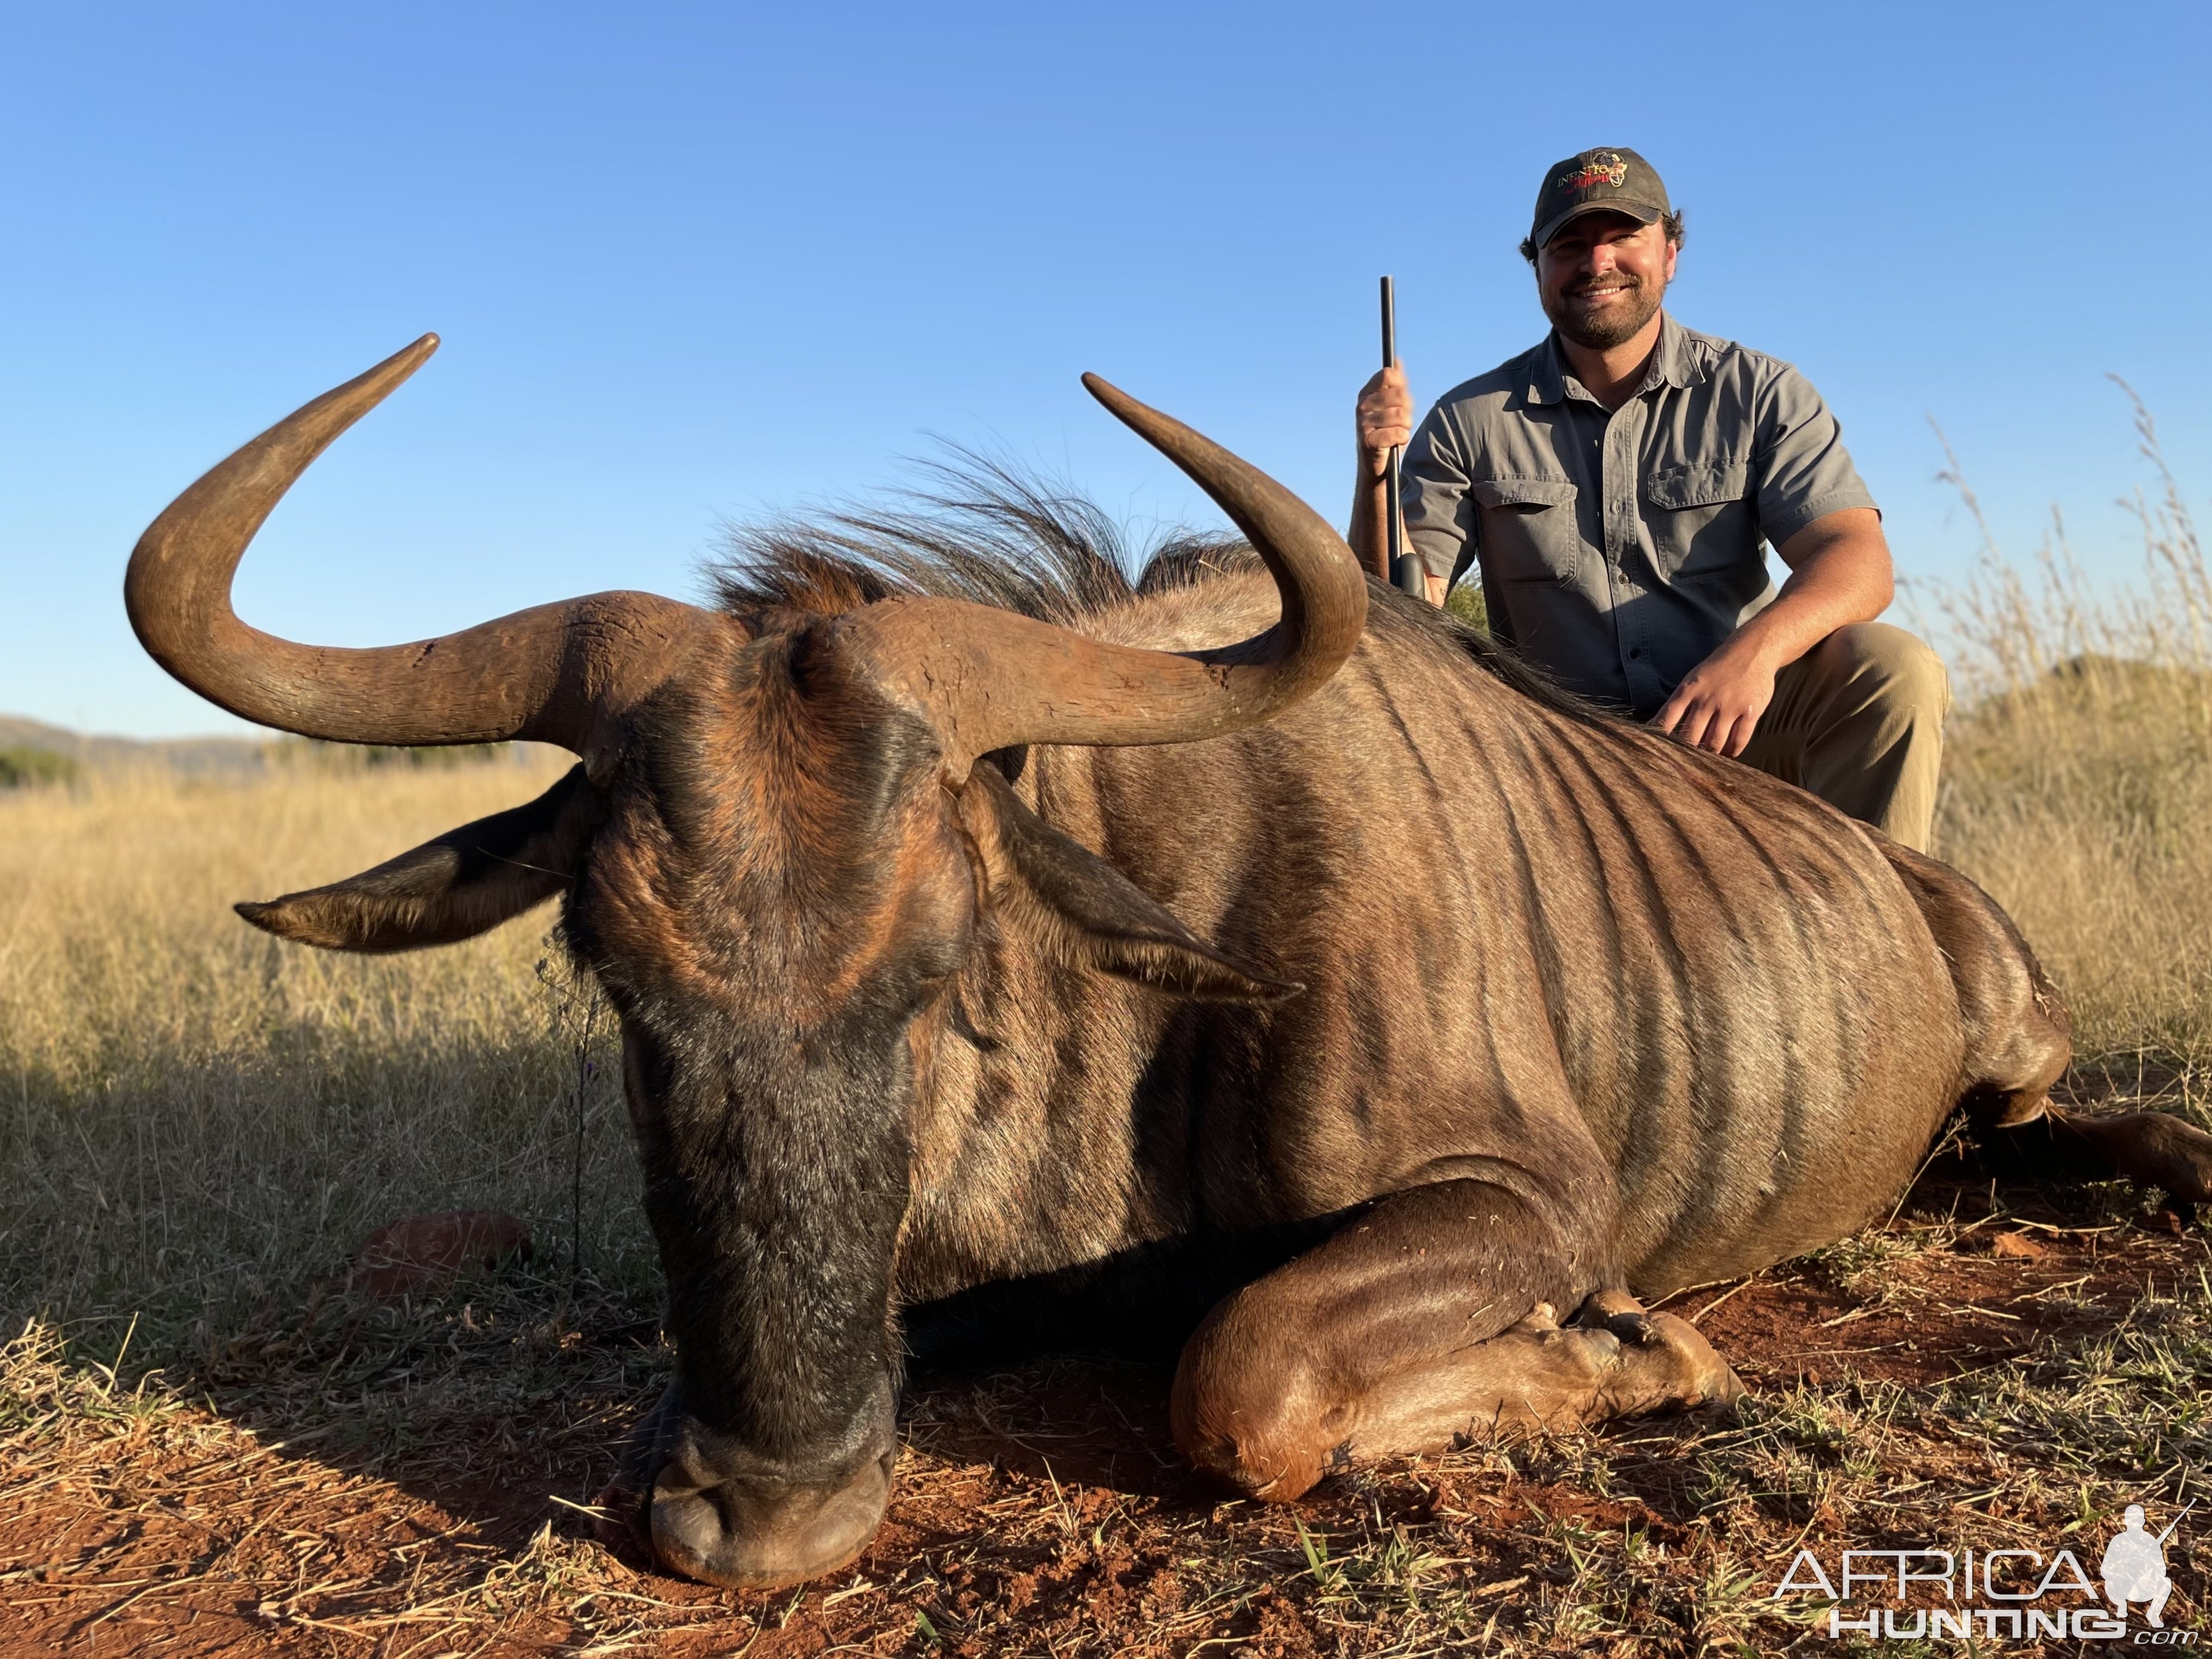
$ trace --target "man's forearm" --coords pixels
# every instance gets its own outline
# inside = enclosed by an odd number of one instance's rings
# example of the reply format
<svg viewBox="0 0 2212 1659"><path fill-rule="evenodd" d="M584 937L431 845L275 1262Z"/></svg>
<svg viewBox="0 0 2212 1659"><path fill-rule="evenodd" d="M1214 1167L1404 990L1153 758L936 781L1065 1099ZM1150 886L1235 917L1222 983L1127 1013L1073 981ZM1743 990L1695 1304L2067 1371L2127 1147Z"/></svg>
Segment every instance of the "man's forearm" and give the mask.
<svg viewBox="0 0 2212 1659"><path fill-rule="evenodd" d="M1876 514L1870 508L1849 508L1823 516L1781 544L1778 551L1793 573L1778 597L1691 670L1653 719L1653 725L1694 746L1731 756L1741 756L1774 695L1776 674L1842 627L1874 619L1888 605L1893 585L1890 558Z"/></svg>
<svg viewBox="0 0 2212 1659"><path fill-rule="evenodd" d="M1866 608L1855 585L1829 579L1815 568L1810 574L1793 574L1774 601L1732 635L1726 648L1749 653L1771 671L1797 660L1838 629L1878 616L1881 607Z"/></svg>
<svg viewBox="0 0 2212 1659"><path fill-rule="evenodd" d="M1369 481L1363 464L1355 494L1347 542L1363 567L1387 584L1394 580L1388 530L1388 477ZM1430 602L1441 607L1446 601L1449 580L1424 571L1424 592ZM1407 554L1414 552L1408 541Z"/></svg>
<svg viewBox="0 0 2212 1659"><path fill-rule="evenodd" d="M1729 647L1752 654L1769 670L1796 661L1838 629L1877 618L1893 597L1893 565L1877 520L1870 510L1865 510L1868 522L1825 528L1820 520L1790 541L1784 552L1793 571L1775 600L1737 631Z"/></svg>
<svg viewBox="0 0 2212 1659"><path fill-rule="evenodd" d="M1390 579L1388 534L1388 475L1373 476L1363 455L1358 465L1347 542L1363 567L1387 583Z"/></svg>

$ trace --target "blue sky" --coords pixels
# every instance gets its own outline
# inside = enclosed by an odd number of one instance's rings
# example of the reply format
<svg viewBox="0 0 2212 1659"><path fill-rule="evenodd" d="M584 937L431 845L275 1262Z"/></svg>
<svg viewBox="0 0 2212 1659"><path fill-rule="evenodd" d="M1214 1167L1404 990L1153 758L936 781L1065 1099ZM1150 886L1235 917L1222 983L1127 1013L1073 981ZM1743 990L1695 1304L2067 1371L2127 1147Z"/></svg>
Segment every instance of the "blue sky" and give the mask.
<svg viewBox="0 0 2212 1659"><path fill-rule="evenodd" d="M288 410L430 329L445 350L309 473L248 555L237 598L249 621L322 643L398 641L580 591L636 586L692 598L719 521L882 489L937 437L1000 448L1066 475L1131 518L1212 521L1210 508L1088 400L1076 377L1093 368L1231 444L1341 520L1350 474L1349 401L1375 357L1374 278L1398 276L1401 348L1424 400L1531 343L1543 326L1516 246L1545 164L1591 143L1632 144L1656 162L1690 220L1675 314L1798 363L1837 408L1907 575L1959 574L1975 537L1943 486L1928 416L1942 422L2006 542L2027 553L2055 501L2090 561L2124 575L2137 557L2114 499L2142 477L2114 371L2144 393L2199 515L2212 508L2212 215L2206 214L2212 9L2191 5L1680 6L1601 15L1565 7L422 5L0 5L0 576L9 599L0 711L142 735L240 729L145 660L122 617L119 575L137 532L199 470Z"/></svg>

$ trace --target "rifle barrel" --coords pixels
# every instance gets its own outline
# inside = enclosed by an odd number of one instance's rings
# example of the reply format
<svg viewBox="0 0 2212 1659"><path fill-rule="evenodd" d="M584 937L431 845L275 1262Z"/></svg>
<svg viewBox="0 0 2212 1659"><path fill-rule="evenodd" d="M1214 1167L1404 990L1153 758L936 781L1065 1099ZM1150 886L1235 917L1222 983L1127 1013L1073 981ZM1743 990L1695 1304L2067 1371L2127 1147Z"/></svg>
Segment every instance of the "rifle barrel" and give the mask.
<svg viewBox="0 0 2212 1659"><path fill-rule="evenodd" d="M2158 1534L2156 1541L2161 1546L2179 1525L2180 1521L2195 1507L2197 1500L2192 1498L2161 1533Z"/></svg>
<svg viewBox="0 0 2212 1659"><path fill-rule="evenodd" d="M1389 579L1400 589L1419 596L1425 592L1423 568L1407 548L1401 504L1401 447L1393 446L1388 459L1386 507ZM1395 287L1393 276L1384 274L1380 280L1380 296L1382 361L1384 368L1396 368Z"/></svg>

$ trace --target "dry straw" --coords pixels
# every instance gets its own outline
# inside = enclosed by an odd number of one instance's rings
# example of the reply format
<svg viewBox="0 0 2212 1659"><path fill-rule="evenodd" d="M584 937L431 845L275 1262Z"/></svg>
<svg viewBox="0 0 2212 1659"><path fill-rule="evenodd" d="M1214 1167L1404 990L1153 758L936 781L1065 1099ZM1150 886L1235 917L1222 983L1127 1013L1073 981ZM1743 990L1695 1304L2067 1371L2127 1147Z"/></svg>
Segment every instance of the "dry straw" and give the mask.
<svg viewBox="0 0 2212 1659"><path fill-rule="evenodd" d="M2160 449L2152 416L2125 386L2142 455L2154 483L2122 501L2140 529L2141 563L2084 562L2055 509L2045 541L2025 568L1999 550L1954 455L1947 471L1982 532L1980 555L1964 583L1919 583L1914 597L1934 611L1960 707L1951 732L1939 820L1939 853L1977 878L2008 908L2063 988L2075 1012L2079 1049L2102 1066L2124 1067L2130 1056L2194 1095L2194 1071L2212 1058L2212 576L2193 517Z"/></svg>

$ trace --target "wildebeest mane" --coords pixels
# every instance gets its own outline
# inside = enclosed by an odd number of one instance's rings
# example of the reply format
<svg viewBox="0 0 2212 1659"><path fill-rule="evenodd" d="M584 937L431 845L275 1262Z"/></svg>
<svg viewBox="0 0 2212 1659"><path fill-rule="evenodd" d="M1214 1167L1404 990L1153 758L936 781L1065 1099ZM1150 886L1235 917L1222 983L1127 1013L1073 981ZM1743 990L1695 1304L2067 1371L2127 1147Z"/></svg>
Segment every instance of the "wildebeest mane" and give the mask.
<svg viewBox="0 0 2212 1659"><path fill-rule="evenodd" d="M1258 558L1241 538L1173 526L1145 541L1081 493L994 457L955 448L949 460L923 464L925 483L878 507L855 507L726 526L723 554L708 566L714 598L735 613L773 607L834 616L894 596L953 598L1079 629L1085 618L1135 599L1257 568ZM1501 683L1556 710L1593 721L1610 717L1562 689L1511 649L1441 608L1414 601L1380 584L1370 586L1370 625L1408 629L1449 643Z"/></svg>

